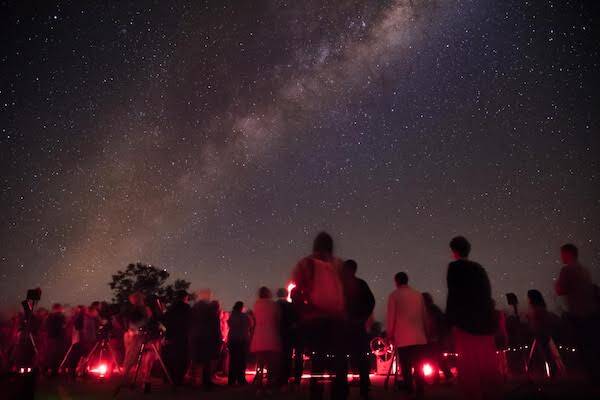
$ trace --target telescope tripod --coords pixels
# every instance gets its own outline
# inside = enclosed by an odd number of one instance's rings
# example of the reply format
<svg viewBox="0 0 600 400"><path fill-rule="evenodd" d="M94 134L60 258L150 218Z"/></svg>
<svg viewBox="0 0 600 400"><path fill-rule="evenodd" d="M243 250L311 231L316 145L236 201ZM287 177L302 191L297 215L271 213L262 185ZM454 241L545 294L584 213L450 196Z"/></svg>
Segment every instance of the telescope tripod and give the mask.
<svg viewBox="0 0 600 400"><path fill-rule="evenodd" d="M147 351L151 351L158 361L165 376L169 384L175 389L174 383L158 350L155 343L144 337L142 342L136 355L135 372L133 379L129 384L130 387L134 388L136 384L142 366L144 354ZM121 384L116 389L113 398L116 398L125 384ZM126 368L123 368L124 380L126 380L127 376L131 369L127 366Z"/></svg>

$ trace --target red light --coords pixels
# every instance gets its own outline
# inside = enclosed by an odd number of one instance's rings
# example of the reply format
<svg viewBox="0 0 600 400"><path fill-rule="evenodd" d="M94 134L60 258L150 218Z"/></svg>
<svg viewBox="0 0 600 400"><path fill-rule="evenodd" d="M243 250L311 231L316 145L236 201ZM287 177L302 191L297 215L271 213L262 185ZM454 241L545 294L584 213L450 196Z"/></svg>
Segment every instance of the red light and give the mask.
<svg viewBox="0 0 600 400"><path fill-rule="evenodd" d="M89 372L97 375L100 377L105 377L108 371L108 366L105 364L100 364L94 368L89 370Z"/></svg>
<svg viewBox="0 0 600 400"><path fill-rule="evenodd" d="M427 363L425 363L422 367L422 371L424 376L427 377L429 377L433 375L434 371L434 369L431 364Z"/></svg>

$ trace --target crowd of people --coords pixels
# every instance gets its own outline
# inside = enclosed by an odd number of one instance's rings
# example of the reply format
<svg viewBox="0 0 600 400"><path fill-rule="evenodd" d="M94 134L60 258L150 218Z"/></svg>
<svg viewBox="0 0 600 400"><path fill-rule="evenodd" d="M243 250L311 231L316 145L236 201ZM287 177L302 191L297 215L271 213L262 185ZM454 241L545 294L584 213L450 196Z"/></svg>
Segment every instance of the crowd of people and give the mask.
<svg viewBox="0 0 600 400"><path fill-rule="evenodd" d="M345 400L349 392L347 376L350 366L358 371L361 397L368 399L373 358L369 344L377 325L372 322L375 299L367 283L357 277L358 263L352 259L343 260L334 255L334 242L329 234L322 232L315 238L311 254L300 260L291 272L292 290L278 289L275 300L270 288L261 287L250 310L239 300L229 312L224 312L209 290L201 290L193 297L185 291L178 292L175 301L166 308L138 292L130 294L127 306L118 309L106 303L98 302L65 310L60 304L53 305L50 311L39 308L24 331L22 314L2 323L0 341L3 369L7 368L32 348L21 344L34 341L37 366L52 377L62 369L76 374L98 341L103 339L128 383L133 379L150 391L150 377L155 360L164 361L165 375L177 386L188 380L208 391L213 388L215 371L227 371L228 386L247 385L247 371L250 360L256 363L256 382L259 391L271 392L290 385L298 385L309 361L311 398L323 398L323 377L326 370L332 377L332 398ZM598 293L588 270L578 262L578 248L569 243L560 248L563 267L555 283L556 293L566 298L568 312L563 319L548 311L542 293L534 289L528 292L529 309L524 322L517 313L507 316L496 308L488 275L483 266L469 259L472 245L461 236L451 239L450 252L453 259L447 270L447 299L445 312L435 304L431 295L412 288L407 272L398 272L394 277L395 289L388 297L384 337L393 348L402 377L400 389L423 396L426 382L420 364L424 358L435 359L446 378L456 380L466 399L494 398L500 396L503 379L499 350L535 339L537 352L548 363L553 377L565 370L556 349L557 326L569 326L584 367L592 382L598 382L599 369L593 363L600 358L597 336L600 332ZM442 355L449 352L456 354L456 377Z"/></svg>

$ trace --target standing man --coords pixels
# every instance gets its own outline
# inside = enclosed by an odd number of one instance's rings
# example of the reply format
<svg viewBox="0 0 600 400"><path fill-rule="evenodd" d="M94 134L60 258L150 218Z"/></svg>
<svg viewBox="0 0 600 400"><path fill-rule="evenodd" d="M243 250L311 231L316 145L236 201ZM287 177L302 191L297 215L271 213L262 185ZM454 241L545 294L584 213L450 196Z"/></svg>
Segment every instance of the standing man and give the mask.
<svg viewBox="0 0 600 400"><path fill-rule="evenodd" d="M366 328L367 321L371 315L375 306L375 299L367 283L363 280L356 277L357 267L357 263L353 260L346 260L343 265L342 272L345 298L349 324L348 327L348 352L351 356L351 360L356 363L359 371L360 379L360 394L363 399L367 399L369 394L370 382L369 374L370 368L368 353L370 349L369 344L369 340Z"/></svg>
<svg viewBox="0 0 600 400"><path fill-rule="evenodd" d="M276 302L280 309L280 333L282 346L282 350L281 354L282 358L281 363L280 380L280 384L283 385L287 384L292 373L293 353L293 349L296 319L294 306L287 300L288 292L284 287L277 290L277 300Z"/></svg>
<svg viewBox="0 0 600 400"><path fill-rule="evenodd" d="M390 341L396 348L399 363L401 367L405 390L409 393L413 393L413 379L412 368L417 373L416 382L417 396L422 397L424 389L424 380L419 363L424 347L427 343L425 327L426 319L426 313L422 294L408 285L408 275L404 272L400 272L395 275L396 290L389 295L388 302L386 327Z"/></svg>
<svg viewBox="0 0 600 400"><path fill-rule="evenodd" d="M458 371L458 382L466 398L473 399L487 399L499 397L498 388L501 382L501 378L496 355L496 349L494 336L498 325L494 302L491 295L491 286L485 269L479 264L468 259L472 247L466 238L459 236L452 239L450 243L450 249L455 260L449 264L447 274L448 291L446 313L448 321L451 327L456 350L459 355L457 363Z"/></svg>
<svg viewBox="0 0 600 400"><path fill-rule="evenodd" d="M560 257L564 265L555 284L556 295L566 297L568 312L568 318L573 326L579 352L586 369L593 382L597 382L600 377L600 372L595 364L600 357L600 348L598 344L599 322L598 311L594 293L594 288L589 271L578 262L578 248L572 244L565 244L560 249Z"/></svg>
<svg viewBox="0 0 600 400"><path fill-rule="evenodd" d="M335 377L332 393L333 399L346 399L348 395L347 366L345 347L341 340L346 328L347 323L344 293L341 275L342 262L333 254L334 246L332 237L327 232L320 232L314 240L312 254L299 261L292 273L292 281L297 285L292 292L292 300L299 313L300 320L302 340L311 355L312 373L317 374L323 372L329 356L333 356ZM311 378L310 385L311 398L322 398L324 388L315 378Z"/></svg>
<svg viewBox="0 0 600 400"><path fill-rule="evenodd" d="M163 321L166 328L165 339L165 344L163 351L166 365L175 385L182 385L189 363L189 346L188 348L191 308L189 304L190 296L185 290L181 290L176 293L176 299L166 312Z"/></svg>
<svg viewBox="0 0 600 400"><path fill-rule="evenodd" d="M222 342L222 337L219 313L220 313L218 302L211 301L212 293L208 288L199 292L198 296L198 300L191 309L190 324L190 354L192 361L192 369L194 378L197 378L197 372L201 369L201 379L204 390L209 391L213 389L215 385L212 379L214 368L214 364L218 357Z"/></svg>
<svg viewBox="0 0 600 400"><path fill-rule="evenodd" d="M55 377L58 373L58 369L62 359L65 354L67 344L66 325L66 319L62 305L57 303L52 306L52 311L46 320L46 328L48 344L48 352L46 360L46 368L50 370L51 376Z"/></svg>

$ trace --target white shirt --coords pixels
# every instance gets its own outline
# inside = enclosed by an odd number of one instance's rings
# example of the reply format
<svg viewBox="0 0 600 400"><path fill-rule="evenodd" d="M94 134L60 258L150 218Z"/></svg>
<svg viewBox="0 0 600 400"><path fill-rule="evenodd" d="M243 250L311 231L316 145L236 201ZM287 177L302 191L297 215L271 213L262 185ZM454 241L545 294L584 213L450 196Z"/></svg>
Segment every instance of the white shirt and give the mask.
<svg viewBox="0 0 600 400"><path fill-rule="evenodd" d="M422 294L407 285L402 285L389 295L388 302L386 329L392 344L398 347L427 344L425 329L425 323L426 313Z"/></svg>

